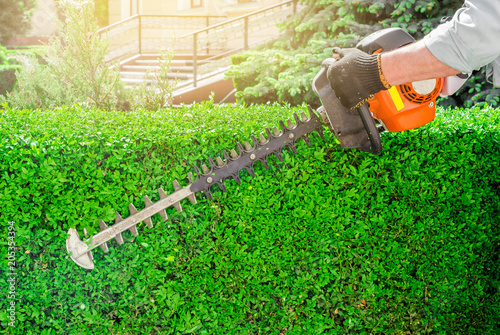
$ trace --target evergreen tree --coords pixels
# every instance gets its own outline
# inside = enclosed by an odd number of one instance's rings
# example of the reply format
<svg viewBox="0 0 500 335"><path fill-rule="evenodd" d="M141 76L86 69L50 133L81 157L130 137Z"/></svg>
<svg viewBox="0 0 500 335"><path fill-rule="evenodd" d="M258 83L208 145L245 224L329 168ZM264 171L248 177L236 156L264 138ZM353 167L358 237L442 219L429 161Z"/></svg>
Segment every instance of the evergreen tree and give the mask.
<svg viewBox="0 0 500 335"><path fill-rule="evenodd" d="M294 104L308 103L315 106L320 102L311 89L312 80L320 68L321 62L331 55L332 46L353 47L363 38L373 32L389 27L401 27L410 33L415 39L419 39L436 27L443 16L452 16L463 4L463 0L405 0L401 1L391 0L303 0L304 9L281 25L285 33L278 40L261 47L233 57L233 65L228 74L234 81L238 97L246 102L263 103L270 101L288 102ZM467 106L475 103L489 103L496 106L499 101L490 84L486 83L483 73L474 75L455 97L447 100L442 104Z"/></svg>

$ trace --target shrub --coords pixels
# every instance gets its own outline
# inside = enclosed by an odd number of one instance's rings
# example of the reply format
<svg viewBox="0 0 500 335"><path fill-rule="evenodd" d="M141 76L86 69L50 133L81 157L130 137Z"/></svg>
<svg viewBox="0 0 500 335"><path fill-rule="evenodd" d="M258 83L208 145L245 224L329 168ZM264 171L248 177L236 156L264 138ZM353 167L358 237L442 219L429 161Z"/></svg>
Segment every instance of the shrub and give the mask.
<svg viewBox="0 0 500 335"><path fill-rule="evenodd" d="M97 33L98 27L94 12L93 1L79 2L65 1L60 3L62 13L65 18L65 22L59 22L60 28L55 36L51 38L43 57L47 64L41 64L33 55L26 55L20 58L23 64L23 71L18 72L18 87L14 92L6 94L6 100L12 107L33 109L40 108L53 108L57 106L77 104L101 108L114 108L117 103L117 91L119 80L119 73L117 68L112 69L103 61L108 49L108 41L100 37Z"/></svg>
<svg viewBox="0 0 500 335"><path fill-rule="evenodd" d="M23 64L17 75L18 85L14 91L6 93L5 97L0 97L0 102L7 102L12 108L43 109L51 109L55 107L77 105L107 109L137 109L142 108L155 110L162 107L171 96L175 84L167 80L166 75L170 67L172 53L163 55L160 72L153 73L153 80L151 85L139 85L131 90L125 89L120 79L119 67L108 64L104 60L108 51L109 41L98 34L98 26L94 11L94 5L92 1L79 2L65 1L60 3L62 12L65 18L64 22L60 22L60 28L57 34L50 40L45 53L38 57L29 53L18 56L18 60Z"/></svg>
<svg viewBox="0 0 500 335"><path fill-rule="evenodd" d="M63 246L69 226L96 231L98 217L110 223L116 210L126 217L130 201L141 209L143 194L158 200L157 188L163 186L168 194L174 190L170 183L174 178L186 185L185 177L192 165L203 163L228 148L297 111L306 109L274 105L229 108L208 103L188 108L158 112L111 112L77 107L35 112L6 109L0 112L0 220L3 235L8 222L13 221L16 229L17 293L16 326L7 330L13 334L53 332L77 333L182 333L397 334L496 334L500 309L498 289L500 283L498 214L500 209L498 160L500 111L492 108L464 110L438 110L437 119L429 125L405 133L382 133L385 150L381 156L339 149L328 130L324 141L313 135L310 149L300 142L297 156L285 149L283 163L271 158L269 171L257 165L255 179L242 172L242 184L227 182L228 193L214 192L213 202L201 195L196 206L183 202L184 212L169 211L170 221L163 223L156 219L152 231L141 226L137 238L125 232L126 243L120 247L112 240L109 253L95 252L96 269L89 272L72 263ZM7 298L0 300L0 323L7 328L6 310ZM0 290L7 291L8 283L1 277ZM6 247L0 247L1 257L6 260ZM1 262L3 274L7 272L6 262Z"/></svg>
<svg viewBox="0 0 500 335"><path fill-rule="evenodd" d="M8 92L12 91L16 83L16 79L15 72L19 67L17 63L13 58L9 56L8 51L6 48L0 45L0 95L3 95Z"/></svg>
<svg viewBox="0 0 500 335"><path fill-rule="evenodd" d="M162 52L158 59L160 68L147 71L146 76L151 82L144 81L130 88L126 95L128 98L129 108L133 110L142 109L153 111L161 109L172 101L172 94L177 82L168 78L171 62L175 54L173 51L168 52Z"/></svg>
<svg viewBox="0 0 500 335"><path fill-rule="evenodd" d="M31 18L37 5L37 2L33 0L0 0L0 7L2 10L0 13L0 44L5 45L12 37L21 36L26 33L31 29Z"/></svg>

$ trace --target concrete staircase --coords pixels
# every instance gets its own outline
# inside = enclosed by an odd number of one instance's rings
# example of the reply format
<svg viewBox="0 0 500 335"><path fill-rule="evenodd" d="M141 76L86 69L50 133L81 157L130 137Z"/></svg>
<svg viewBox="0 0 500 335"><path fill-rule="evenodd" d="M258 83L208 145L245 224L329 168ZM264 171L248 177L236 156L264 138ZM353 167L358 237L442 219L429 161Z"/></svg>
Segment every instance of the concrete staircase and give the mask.
<svg viewBox="0 0 500 335"><path fill-rule="evenodd" d="M239 17L229 19L213 24L206 23L206 27L199 29L193 26L193 30L181 36L173 42L167 38L176 35L156 22L159 18L138 15L108 27L101 32L113 41L113 47L109 54L109 61L120 61L121 67L121 78L127 87L143 82L152 82L147 72L160 68L158 60L160 55L155 53L159 50L164 50L165 46L175 46L176 54L171 63L168 78L178 81L174 95L174 104L199 102L208 99L212 92L215 92L214 102L233 102L226 99L234 89L232 81L224 79L224 73L230 66L230 56L241 52L274 39L283 34L276 25L297 13L297 0L285 0L285 1ZM166 23L173 19L160 18Z"/></svg>
<svg viewBox="0 0 500 335"><path fill-rule="evenodd" d="M218 75L204 80L200 80L196 88L184 85L193 82L193 55L187 54L176 54L171 62L170 70L167 77L172 80L176 80L179 82L178 87L174 92L172 105L189 104L195 102L200 102L208 99L213 92L215 102L225 102L230 103L235 102L235 98L229 94L235 90L231 79L225 80L223 74ZM121 78L127 88L142 82L150 83L153 80L147 76L148 71L151 72L160 68L159 59L161 54L147 54L143 55L138 55L123 62L120 67ZM202 55L198 57L198 65L202 65L207 62L203 60L210 58L210 55Z"/></svg>
<svg viewBox="0 0 500 335"><path fill-rule="evenodd" d="M147 72L160 69L159 61L160 55L158 54L146 54L144 55L137 55L121 64L120 72L122 81L128 86L131 86L140 83L144 81L151 82L151 79L147 77ZM172 60L168 78L173 80L186 81L193 79L193 56L188 54L180 54L175 56Z"/></svg>

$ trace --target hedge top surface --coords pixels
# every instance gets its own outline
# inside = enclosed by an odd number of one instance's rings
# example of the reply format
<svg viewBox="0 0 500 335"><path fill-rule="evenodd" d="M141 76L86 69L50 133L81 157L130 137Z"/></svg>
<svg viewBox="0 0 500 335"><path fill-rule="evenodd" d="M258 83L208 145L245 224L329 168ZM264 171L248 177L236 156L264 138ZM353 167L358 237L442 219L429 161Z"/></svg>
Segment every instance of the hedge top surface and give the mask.
<svg viewBox="0 0 500 335"><path fill-rule="evenodd" d="M283 163L273 158L268 171L257 166L255 179L242 173L243 184L228 183L228 193L214 192L213 202L200 195L196 206L185 204L183 213L169 212L170 221L155 220L153 230L141 226L137 237L125 233L125 245L110 244L110 253L95 252L97 269L89 273L73 264L63 248L69 227L96 232L99 217L111 224L116 210L126 217L131 201L140 210L144 194L158 200L157 188L161 186L170 194L173 179L184 181L193 164L199 164L257 133L292 115L291 107L274 105L230 108L209 103L190 108L157 112L118 113L73 107L47 111L0 110L0 224L4 237L8 222L14 222L16 250L16 327L8 328L7 299L0 300L0 322L7 332L21 334L62 331L68 333L192 333L383 334L420 333L495 334L499 313L499 185L500 113L497 109L439 110L435 121L425 127L402 133L383 133L384 153L380 156L339 149L329 131L324 141L313 135L311 148L299 143L297 156L285 151ZM0 277L0 291L9 292L9 282ZM0 257L7 260L7 249L3 243ZM5 260L1 270L8 271Z"/></svg>

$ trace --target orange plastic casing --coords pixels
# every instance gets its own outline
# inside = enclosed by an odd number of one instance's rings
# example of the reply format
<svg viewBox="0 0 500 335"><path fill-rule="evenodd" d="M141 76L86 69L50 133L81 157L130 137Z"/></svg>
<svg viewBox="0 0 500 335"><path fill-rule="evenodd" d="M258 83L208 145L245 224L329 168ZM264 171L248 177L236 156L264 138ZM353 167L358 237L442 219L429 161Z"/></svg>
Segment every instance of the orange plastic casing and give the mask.
<svg viewBox="0 0 500 335"><path fill-rule="evenodd" d="M370 110L375 118L382 121L388 131L395 132L407 130L419 127L432 121L435 117L435 111L436 99L443 87L444 82L442 78L438 78L434 88L431 93L424 95L417 93L413 88L412 83L405 84L393 87L389 90L385 90L375 94L374 98L368 100Z"/></svg>

